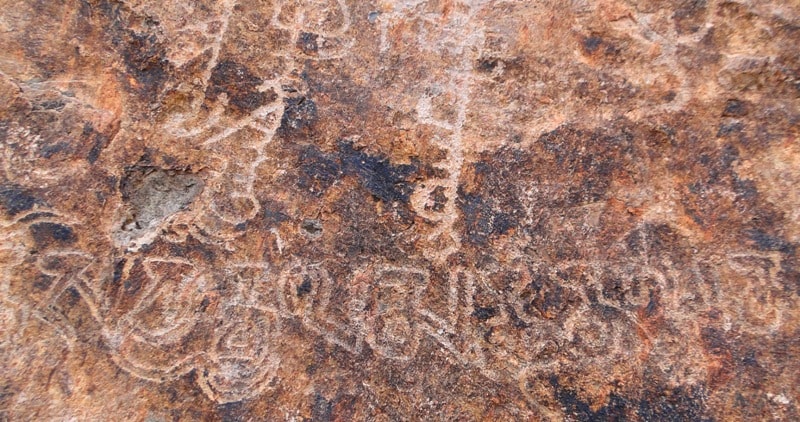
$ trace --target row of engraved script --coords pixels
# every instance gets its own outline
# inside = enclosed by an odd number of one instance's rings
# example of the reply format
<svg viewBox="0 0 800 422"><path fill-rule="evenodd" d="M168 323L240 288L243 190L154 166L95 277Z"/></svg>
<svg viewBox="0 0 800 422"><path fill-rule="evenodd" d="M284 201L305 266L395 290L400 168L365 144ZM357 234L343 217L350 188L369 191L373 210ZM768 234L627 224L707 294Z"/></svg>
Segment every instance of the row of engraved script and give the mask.
<svg viewBox="0 0 800 422"><path fill-rule="evenodd" d="M293 320L337 347L359 356L367 346L377 356L400 364L413 360L421 342L430 335L454 363L474 368L492 379L521 375L549 364L542 356L548 347L568 344L581 329L597 339L583 359L606 358L611 354L631 355L639 345L634 333L642 331L634 310L648 305L648 292L668 288L668 274L649 265L579 262L566 263L545 270L554 282L534 281L532 272L521 267L507 292L493 292L484 275L463 269L452 269L447 280L433 283L427 269L414 267L370 266L355 271L346 283L335 282L322 263L308 264L297 261L275 274L267 265L249 264L233 265L214 274L179 259L152 258L144 261L145 271L151 279L134 308L114 320L103 318L108 340L119 366L142 378L164 380L198 368L205 393L219 401L237 400L262 390L275 376L281 360L276 347L286 321ZM534 327L535 336L526 338L522 354L514 344L490 348L482 334L487 327L511 324L510 313L521 324ZM757 284L766 285L776 282L768 270L772 257L741 254L728 256L729 268L744 276L760 278ZM641 302L627 306L598 293L603 272L617 279L628 291L645 290L630 300ZM201 326L213 321L211 344L198 343L196 350L185 347L185 339ZM592 320L590 301L616 310L617 321ZM495 296L497 307L481 307L474 301L485 293ZM219 291L219 278L227 279L225 291ZM572 280L563 278L563 274L584 274ZM646 280L646 286L633 286L634 280ZM560 302L578 303L573 308Z"/></svg>

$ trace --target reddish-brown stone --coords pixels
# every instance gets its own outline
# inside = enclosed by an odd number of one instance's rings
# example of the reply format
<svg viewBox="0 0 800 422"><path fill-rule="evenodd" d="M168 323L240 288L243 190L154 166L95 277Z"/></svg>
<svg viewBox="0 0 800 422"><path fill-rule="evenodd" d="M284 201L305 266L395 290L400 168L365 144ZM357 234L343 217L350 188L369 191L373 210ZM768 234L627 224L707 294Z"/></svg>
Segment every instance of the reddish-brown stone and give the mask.
<svg viewBox="0 0 800 422"><path fill-rule="evenodd" d="M790 1L466 1L239 0L203 1L110 0L0 1L0 370L0 419L5 420L796 420L800 419L800 249L800 6Z"/></svg>

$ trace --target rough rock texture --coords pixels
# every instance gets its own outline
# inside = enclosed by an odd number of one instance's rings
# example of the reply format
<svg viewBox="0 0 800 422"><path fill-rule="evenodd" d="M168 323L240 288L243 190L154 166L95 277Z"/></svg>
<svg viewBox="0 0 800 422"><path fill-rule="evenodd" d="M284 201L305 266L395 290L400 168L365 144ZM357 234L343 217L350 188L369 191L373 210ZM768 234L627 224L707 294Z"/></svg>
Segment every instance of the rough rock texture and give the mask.
<svg viewBox="0 0 800 422"><path fill-rule="evenodd" d="M800 420L800 3L793 0L518 0L195 0L0 0L0 419L17 420L642 420Z"/></svg>

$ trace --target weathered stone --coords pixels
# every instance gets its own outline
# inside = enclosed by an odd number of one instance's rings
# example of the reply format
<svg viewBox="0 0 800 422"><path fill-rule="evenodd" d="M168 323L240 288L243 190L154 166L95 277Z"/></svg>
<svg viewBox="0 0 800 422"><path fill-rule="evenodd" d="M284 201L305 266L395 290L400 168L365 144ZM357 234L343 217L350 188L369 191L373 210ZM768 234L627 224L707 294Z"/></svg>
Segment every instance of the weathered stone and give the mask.
<svg viewBox="0 0 800 422"><path fill-rule="evenodd" d="M0 362L0 420L800 420L800 77L800 5L790 1L502 1L204 0L198 1L112 0L0 1Z"/></svg>

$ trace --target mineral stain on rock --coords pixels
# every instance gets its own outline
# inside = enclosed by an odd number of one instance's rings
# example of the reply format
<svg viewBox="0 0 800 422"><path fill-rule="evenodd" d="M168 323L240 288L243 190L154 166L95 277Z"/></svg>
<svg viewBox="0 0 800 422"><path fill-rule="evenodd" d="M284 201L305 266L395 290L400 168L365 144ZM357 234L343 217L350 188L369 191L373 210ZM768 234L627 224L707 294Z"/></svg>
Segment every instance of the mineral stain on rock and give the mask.
<svg viewBox="0 0 800 422"><path fill-rule="evenodd" d="M290 97L285 99L285 103L284 112L281 118L281 122L277 133L288 135L304 132L311 128L318 119L318 115L316 103L310 98L302 96L298 97Z"/></svg>
<svg viewBox="0 0 800 422"><path fill-rule="evenodd" d="M800 334L800 150L797 145L800 8L787 1L627 0L536 2L494 0L469 1L119 0L0 1L0 407L0 420L431 420L719 421L800 420Z"/></svg>
<svg viewBox="0 0 800 422"><path fill-rule="evenodd" d="M591 403L581 400L575 391L563 387L557 377L553 376L549 379L556 391L555 396L565 410L565 415L578 421L620 420L665 421L713 421L714 419L707 416L707 410L703 400L703 391L699 388L686 389L682 387L672 390L665 388L641 392L641 398L624 396L614 392L610 394L607 402L598 408Z"/></svg>
<svg viewBox="0 0 800 422"><path fill-rule="evenodd" d="M277 94L271 90L263 92L259 90L263 80L254 75L244 66L232 60L223 60L213 68L206 93L208 99L215 100L223 93L227 95L229 108L238 113L249 113L262 106L272 102L277 98Z"/></svg>
<svg viewBox="0 0 800 422"><path fill-rule="evenodd" d="M129 88L133 92L146 101L151 101L160 93L174 69L173 65L166 59L166 47L157 34L156 22L142 17L131 10L124 4L112 1L103 0L95 2L80 2L78 14L82 15L83 22L90 23L98 22L100 27L105 33L104 42L108 42L113 50L118 54L119 58L127 73L128 78L121 78ZM138 28L132 28L135 24Z"/></svg>
<svg viewBox="0 0 800 422"><path fill-rule="evenodd" d="M324 153L312 147L307 148L301 153L300 158L301 175L298 181L301 187L312 193L319 195L329 187L338 179L349 176L355 177L366 191L375 198L390 204L395 202L403 204L408 203L415 186L413 179L420 171L420 164L413 161L409 164L393 164L386 158L376 155L370 155L355 147L352 142L340 140L334 153Z"/></svg>
<svg viewBox="0 0 800 422"><path fill-rule="evenodd" d="M11 185L7 185L0 188L0 203L8 216L12 217L22 212L32 209L37 204L42 202L23 188L18 186Z"/></svg>
<svg viewBox="0 0 800 422"><path fill-rule="evenodd" d="M470 242L478 245L485 244L491 237L508 233L517 224L510 210L494 204L494 199L487 200L477 194L469 194L460 189L458 201L464 220L466 239Z"/></svg>
<svg viewBox="0 0 800 422"><path fill-rule="evenodd" d="M304 32L299 35L298 41L298 48L307 54L311 55L315 55L318 51L318 41L319 35L311 33Z"/></svg>
<svg viewBox="0 0 800 422"><path fill-rule="evenodd" d="M299 173L296 182L301 189L316 196L320 196L341 177L342 173L341 165L340 161L335 154L327 154L314 147L307 147L300 153L298 161Z"/></svg>
<svg viewBox="0 0 800 422"><path fill-rule="evenodd" d="M385 158L369 155L354 148L354 144L347 142L338 142L338 152L344 174L357 176L363 187L375 197L387 203L399 202L407 203L414 188L414 184L409 180L412 175L418 172L419 168L415 163L407 164L393 165Z"/></svg>
<svg viewBox="0 0 800 422"><path fill-rule="evenodd" d="M40 247L46 246L50 244L62 245L68 245L77 241L77 236L71 227L62 224L47 222L38 222L30 225L30 231L37 246Z"/></svg>
<svg viewBox="0 0 800 422"><path fill-rule="evenodd" d="M170 63L166 60L164 47L154 34L138 33L131 31L125 31L118 42L119 46L127 68L132 76L136 79L137 83L134 88L146 95L152 95L158 92L166 81L171 68Z"/></svg>
<svg viewBox="0 0 800 422"><path fill-rule="evenodd" d="M312 237L317 237L321 236L323 231L321 221L314 219L307 219L302 222L301 228L308 236Z"/></svg>
<svg viewBox="0 0 800 422"><path fill-rule="evenodd" d="M435 212L442 212L449 199L445 194L445 188L442 186L437 186L430 194L428 203L426 203L425 208L427 210L431 210Z"/></svg>

